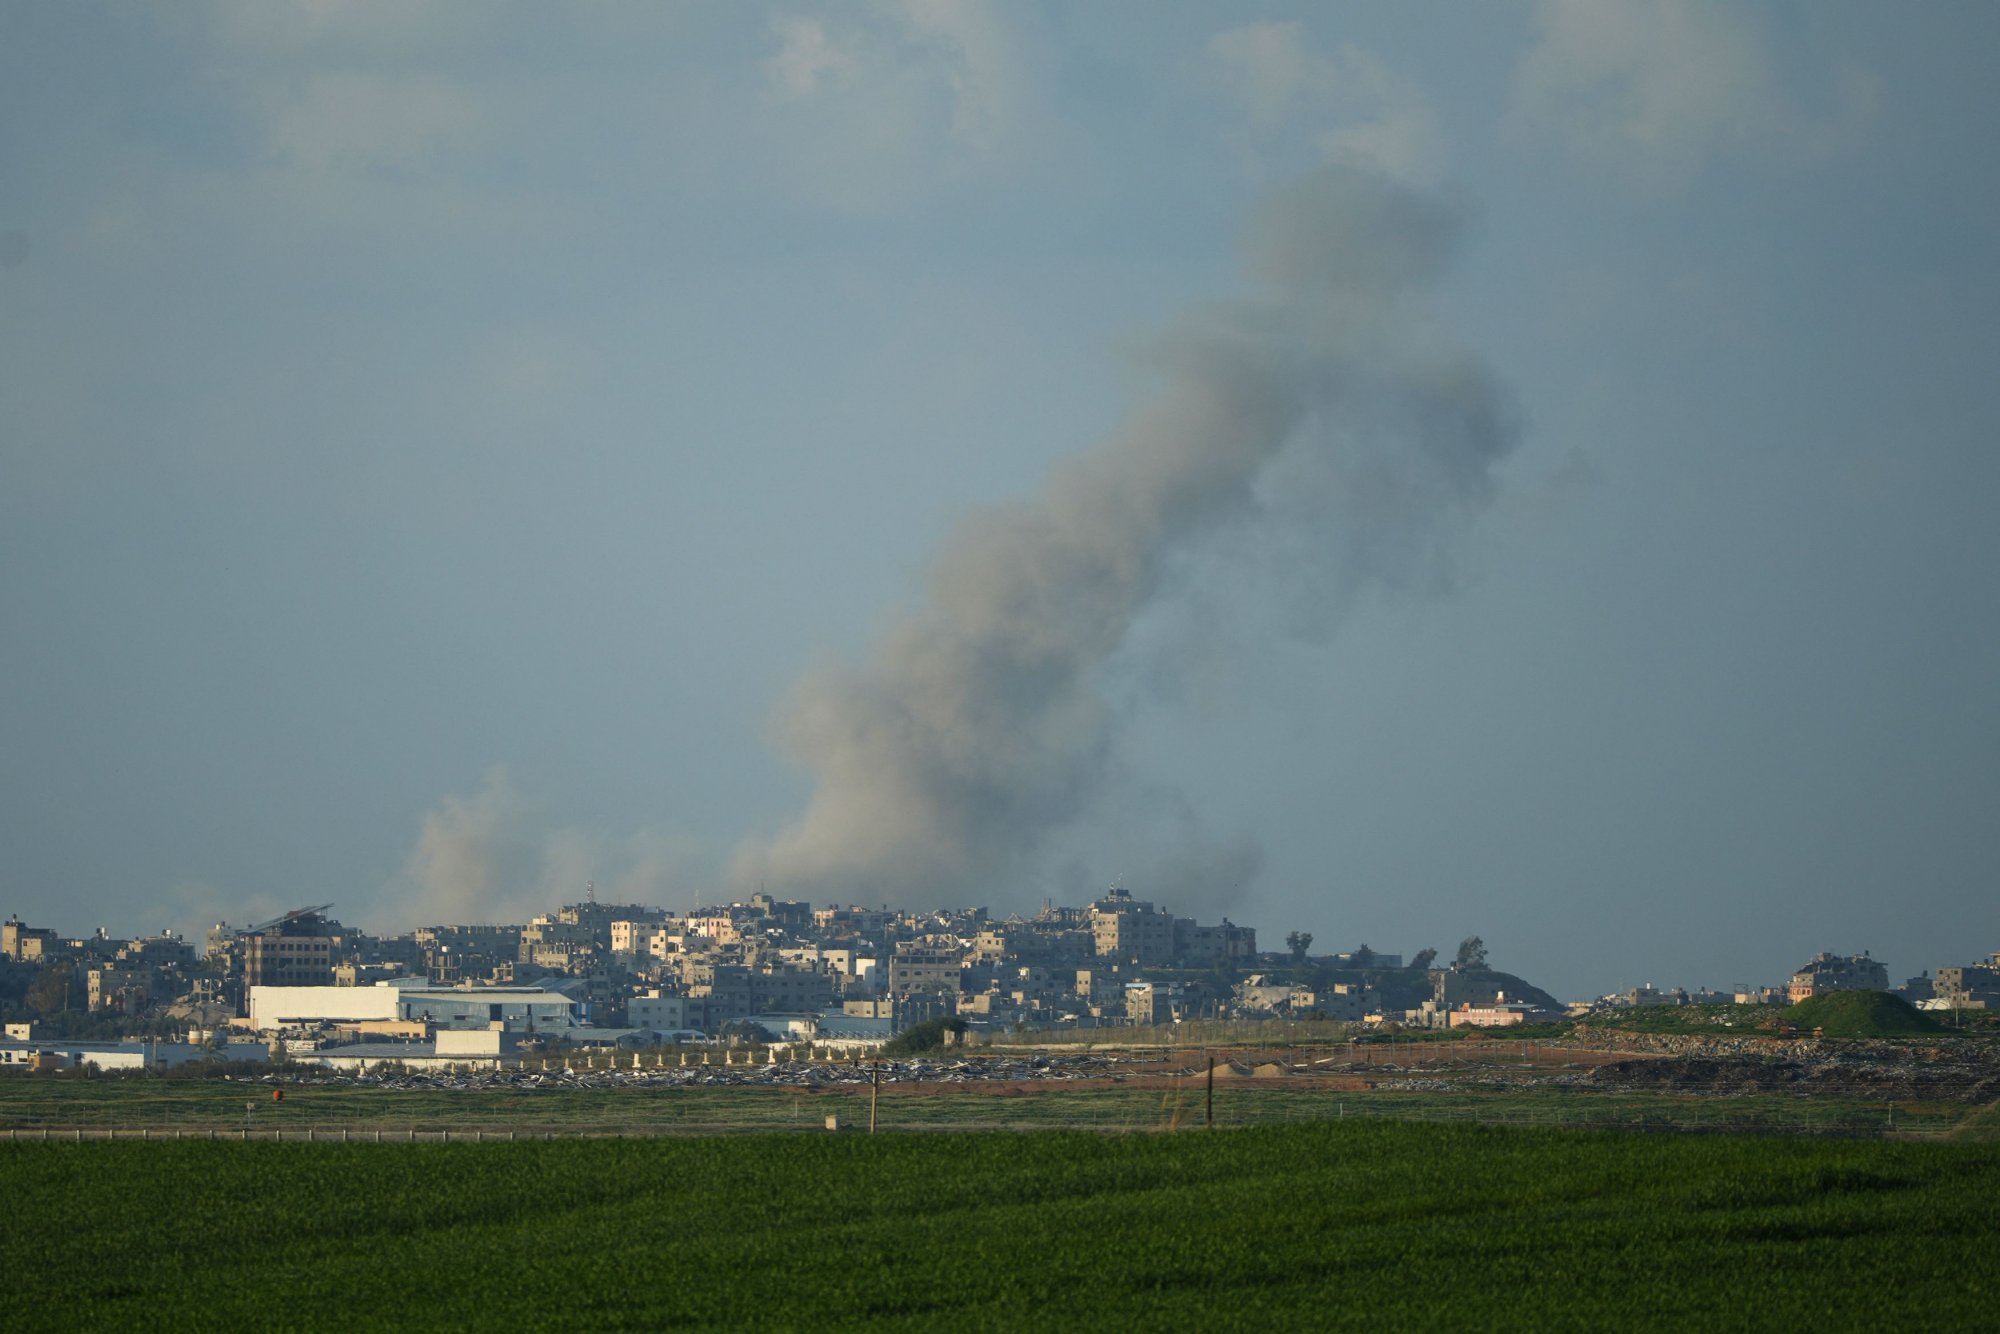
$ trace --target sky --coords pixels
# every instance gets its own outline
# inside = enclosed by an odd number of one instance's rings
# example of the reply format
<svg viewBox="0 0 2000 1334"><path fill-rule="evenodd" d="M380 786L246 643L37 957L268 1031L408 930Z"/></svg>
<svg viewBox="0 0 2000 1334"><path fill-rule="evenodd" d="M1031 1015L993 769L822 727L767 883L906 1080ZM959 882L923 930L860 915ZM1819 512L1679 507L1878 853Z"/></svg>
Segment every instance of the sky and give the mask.
<svg viewBox="0 0 2000 1334"><path fill-rule="evenodd" d="M315 904L378 932L443 921L514 921L583 897L681 907L768 891L821 903L975 904L1022 913L1122 886L1178 912L1406 955L1480 934L1494 963L1569 998L1634 986L1775 984L1818 951L1872 952L1897 978L2000 950L2000 393L1991 320L2000 303L2000 93L1989 73L2000 11L1985 3L1083 4L240 3L0 5L0 910L69 932L192 930Z"/></svg>

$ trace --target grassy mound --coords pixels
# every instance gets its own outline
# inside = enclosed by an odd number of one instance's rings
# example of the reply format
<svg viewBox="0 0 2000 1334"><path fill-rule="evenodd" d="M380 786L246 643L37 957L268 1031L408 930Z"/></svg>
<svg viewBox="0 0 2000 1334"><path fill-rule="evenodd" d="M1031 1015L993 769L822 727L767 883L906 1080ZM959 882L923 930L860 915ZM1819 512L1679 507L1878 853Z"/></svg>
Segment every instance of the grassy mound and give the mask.
<svg viewBox="0 0 2000 1334"><path fill-rule="evenodd" d="M1875 1037L1936 1034L1943 1031L1940 1025L1898 997L1883 992L1867 991L1838 991L1811 997L1781 1012L1779 1019L1802 1030L1821 1030L1828 1037Z"/></svg>

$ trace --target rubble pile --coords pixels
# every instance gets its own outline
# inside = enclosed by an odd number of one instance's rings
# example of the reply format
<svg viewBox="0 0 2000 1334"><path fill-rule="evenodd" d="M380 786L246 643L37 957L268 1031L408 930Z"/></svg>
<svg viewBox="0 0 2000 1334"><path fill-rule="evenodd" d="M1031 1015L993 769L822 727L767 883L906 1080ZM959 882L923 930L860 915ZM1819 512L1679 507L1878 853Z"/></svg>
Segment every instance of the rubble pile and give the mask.
<svg viewBox="0 0 2000 1334"><path fill-rule="evenodd" d="M1823 1094L1895 1101L1990 1103L2000 1100L2000 1051L1969 1049L1939 1052L1895 1048L1887 1044L1792 1044L1812 1050L1752 1055L1712 1054L1638 1058L1610 1063L1589 1072L1588 1083L1602 1087L1704 1094L1773 1093Z"/></svg>

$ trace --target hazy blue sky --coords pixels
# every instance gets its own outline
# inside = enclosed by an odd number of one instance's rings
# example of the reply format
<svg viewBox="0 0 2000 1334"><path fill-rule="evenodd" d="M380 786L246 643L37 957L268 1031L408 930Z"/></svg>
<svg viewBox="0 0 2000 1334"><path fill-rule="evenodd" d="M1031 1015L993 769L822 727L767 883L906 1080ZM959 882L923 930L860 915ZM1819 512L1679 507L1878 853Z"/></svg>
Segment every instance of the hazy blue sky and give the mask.
<svg viewBox="0 0 2000 1334"><path fill-rule="evenodd" d="M817 900L1078 901L1112 881L1180 910L1406 953L1481 933L1497 962L1560 992L1777 980L1817 950L1873 951L1897 977L2000 949L2000 372L1993 324L2000 309L2000 6L1969 4L716 4L12 3L0 14L0 910L66 930L187 928L316 902L383 931L440 919L509 920L582 894L680 905L765 884Z"/></svg>

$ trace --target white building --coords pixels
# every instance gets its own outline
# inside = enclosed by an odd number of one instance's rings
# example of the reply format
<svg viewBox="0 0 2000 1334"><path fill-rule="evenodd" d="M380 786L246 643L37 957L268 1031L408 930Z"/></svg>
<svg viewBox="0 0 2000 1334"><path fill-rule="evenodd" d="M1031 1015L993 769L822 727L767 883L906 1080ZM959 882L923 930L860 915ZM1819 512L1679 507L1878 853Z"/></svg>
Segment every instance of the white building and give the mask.
<svg viewBox="0 0 2000 1334"><path fill-rule="evenodd" d="M485 1029L498 1022L507 1030L562 1030L584 1022L583 1004L564 992L538 987L439 987L407 979L392 979L367 987L298 987L254 986L249 989L249 1023L259 1032L337 1024L420 1022L442 1029Z"/></svg>
<svg viewBox="0 0 2000 1334"><path fill-rule="evenodd" d="M56 1065L62 1067L89 1067L101 1070L134 1070L159 1069L196 1062L218 1056L227 1060L267 1060L268 1052L260 1045L233 1044L220 1052L197 1044L154 1041L95 1042L46 1039L29 1042L0 1042L0 1068Z"/></svg>
<svg viewBox="0 0 2000 1334"><path fill-rule="evenodd" d="M651 994L633 997L627 1001L627 1020L633 1027L648 1027L663 1031L695 1030L705 1027L706 1006L704 998L666 993L656 989Z"/></svg>

